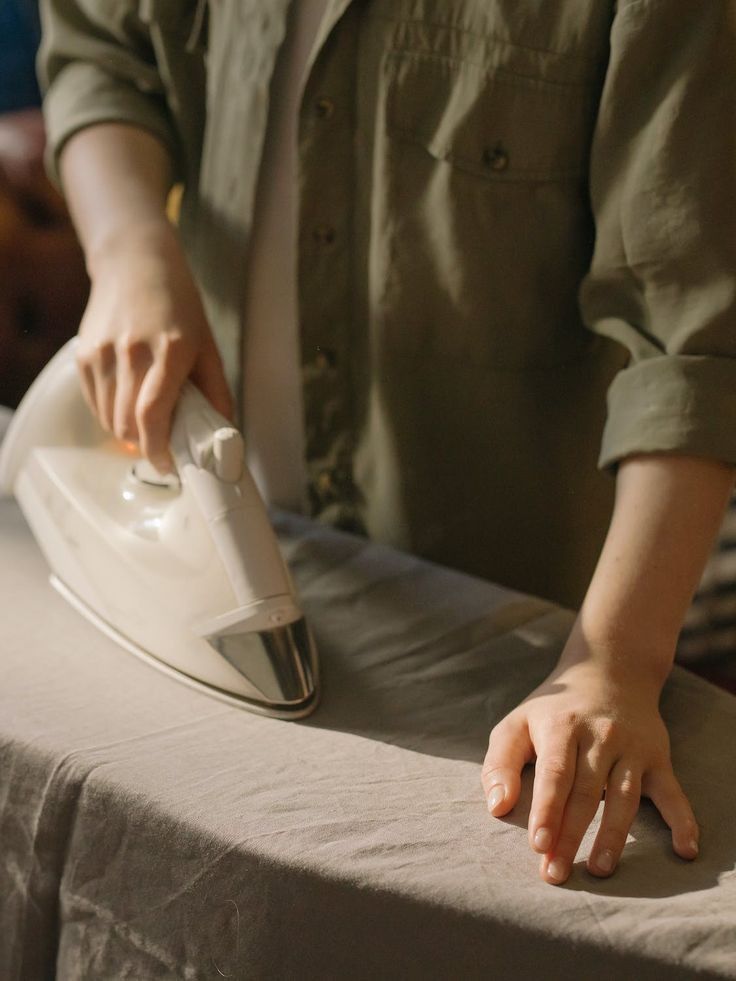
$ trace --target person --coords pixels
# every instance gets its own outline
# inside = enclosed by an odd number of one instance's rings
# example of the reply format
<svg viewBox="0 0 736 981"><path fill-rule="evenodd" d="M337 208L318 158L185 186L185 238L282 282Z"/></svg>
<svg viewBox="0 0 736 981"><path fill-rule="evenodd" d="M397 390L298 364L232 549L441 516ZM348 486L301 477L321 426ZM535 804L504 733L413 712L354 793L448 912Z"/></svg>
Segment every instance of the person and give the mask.
<svg viewBox="0 0 736 981"><path fill-rule="evenodd" d="M87 257L93 292L80 330L79 365L85 396L105 427L139 447L161 469L168 467L167 434L180 383L191 376L221 413L233 412L229 382L268 497L291 505L304 487L312 516L580 609L552 675L492 729L482 781L492 816L504 816L518 800L522 767L537 760L528 832L545 882L564 883L605 790L603 818L586 864L601 877L615 870L642 794L650 797L671 829L674 852L689 861L698 854L698 824L673 771L659 700L679 630L730 495L736 458L736 205L735 197L736 19L732 0L602 0L597 4L408 0L264 0L260 2L123 0L113 8L80 0L49 0L41 62L52 151ZM166 197L175 181L185 187L178 230L165 218ZM275 445L291 472L274 474L265 462Z"/></svg>

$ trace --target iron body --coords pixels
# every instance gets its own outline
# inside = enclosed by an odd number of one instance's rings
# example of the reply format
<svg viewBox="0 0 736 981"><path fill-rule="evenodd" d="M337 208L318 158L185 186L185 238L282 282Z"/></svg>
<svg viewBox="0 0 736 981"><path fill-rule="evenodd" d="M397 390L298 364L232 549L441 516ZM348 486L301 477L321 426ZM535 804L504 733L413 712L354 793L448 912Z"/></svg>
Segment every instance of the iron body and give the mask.
<svg viewBox="0 0 736 981"><path fill-rule="evenodd" d="M245 465L242 437L191 384L184 387L174 416L171 445L177 473L164 477L138 456L137 449L114 439L100 427L84 402L78 380L72 340L55 356L35 381L13 417L0 450L0 492L15 495L52 571L51 582L79 611L128 650L183 681L251 711L277 718L300 718L312 712L320 696L316 650L260 495Z"/></svg>

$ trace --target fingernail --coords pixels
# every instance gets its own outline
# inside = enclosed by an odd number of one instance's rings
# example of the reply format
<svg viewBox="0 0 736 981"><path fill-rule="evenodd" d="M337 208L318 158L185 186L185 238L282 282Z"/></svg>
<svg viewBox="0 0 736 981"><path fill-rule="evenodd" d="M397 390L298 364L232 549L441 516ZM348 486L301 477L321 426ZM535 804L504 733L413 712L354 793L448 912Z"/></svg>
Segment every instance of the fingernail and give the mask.
<svg viewBox="0 0 736 981"><path fill-rule="evenodd" d="M549 851L552 845L552 836L551 831L547 828L541 828L536 831L533 839L535 848L541 852L545 852Z"/></svg>
<svg viewBox="0 0 736 981"><path fill-rule="evenodd" d="M487 803L489 811L492 812L502 803L505 798L505 789L503 785L497 785L492 788L488 797Z"/></svg>
<svg viewBox="0 0 736 981"><path fill-rule="evenodd" d="M562 882L567 878L568 872L567 863L562 858L555 858L548 864L547 871L549 877L556 882Z"/></svg>
<svg viewBox="0 0 736 981"><path fill-rule="evenodd" d="M689 848L695 857L699 852L699 845L697 841L693 839L689 843Z"/></svg>
<svg viewBox="0 0 736 981"><path fill-rule="evenodd" d="M594 864L598 870L606 874L612 872L614 865L614 860L613 853L609 850L604 850L597 855Z"/></svg>

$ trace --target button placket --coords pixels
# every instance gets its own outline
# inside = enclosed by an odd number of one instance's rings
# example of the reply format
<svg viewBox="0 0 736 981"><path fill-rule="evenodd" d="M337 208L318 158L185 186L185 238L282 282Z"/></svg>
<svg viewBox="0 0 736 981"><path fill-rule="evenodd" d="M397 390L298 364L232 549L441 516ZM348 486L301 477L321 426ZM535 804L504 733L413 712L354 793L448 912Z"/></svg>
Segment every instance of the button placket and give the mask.
<svg viewBox="0 0 736 981"><path fill-rule="evenodd" d="M339 37L332 37L317 57L304 90L300 123L299 295L307 462L310 475L310 498L314 514L348 511L355 494L351 472L352 438L352 409L347 357L343 357L352 316L351 226L352 198L354 191L354 153L350 105L355 104L349 90L355 79L356 23L348 12L337 29ZM328 92L341 91L339 112Z"/></svg>

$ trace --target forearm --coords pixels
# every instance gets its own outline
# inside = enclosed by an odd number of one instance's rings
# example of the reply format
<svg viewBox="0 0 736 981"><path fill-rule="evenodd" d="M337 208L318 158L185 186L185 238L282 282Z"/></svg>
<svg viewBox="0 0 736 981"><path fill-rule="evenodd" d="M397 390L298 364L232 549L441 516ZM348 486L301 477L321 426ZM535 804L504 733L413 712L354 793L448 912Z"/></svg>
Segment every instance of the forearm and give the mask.
<svg viewBox="0 0 736 981"><path fill-rule="evenodd" d="M199 290L166 210L173 169L165 146L147 131L125 124L99 124L77 132L64 146L60 159L60 171L72 214L82 243L92 283L90 299L80 326L77 358L85 399L103 427L121 439L137 441L143 454L163 472L170 467L169 438L171 417L183 382L189 377L223 416L232 415L232 402L220 357L205 312Z"/></svg>
<svg viewBox="0 0 736 981"><path fill-rule="evenodd" d="M60 160L60 172L70 211L85 252L88 267L93 274L96 259L123 236L156 234L167 227L166 202L172 179L172 167L166 149L160 141L144 130L128 125L111 123L93 126L76 133L64 147Z"/></svg>
<svg viewBox="0 0 736 981"><path fill-rule="evenodd" d="M589 656L606 660L606 669L629 676L633 671L651 674L655 683L662 684L672 664L677 637L724 514L734 480L733 468L713 460L684 456L658 454L627 458L619 467L615 507L607 539L570 642L563 657L573 661Z"/></svg>

